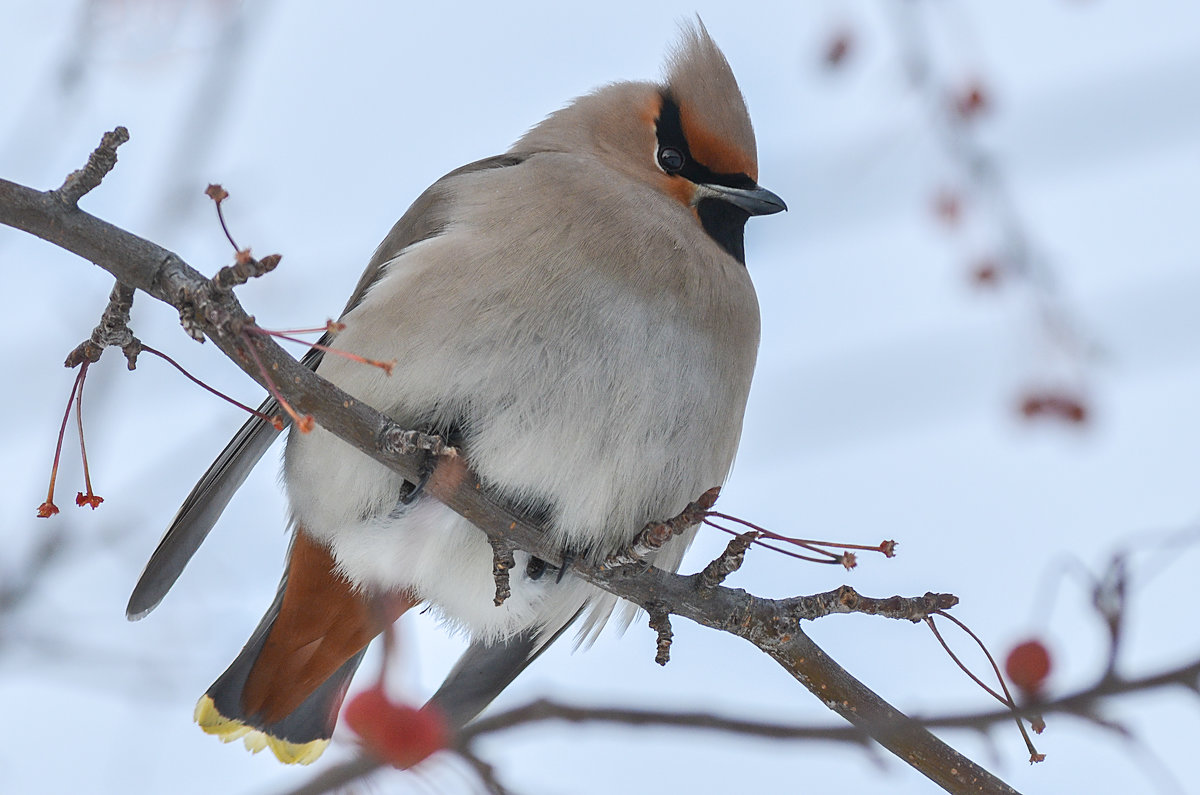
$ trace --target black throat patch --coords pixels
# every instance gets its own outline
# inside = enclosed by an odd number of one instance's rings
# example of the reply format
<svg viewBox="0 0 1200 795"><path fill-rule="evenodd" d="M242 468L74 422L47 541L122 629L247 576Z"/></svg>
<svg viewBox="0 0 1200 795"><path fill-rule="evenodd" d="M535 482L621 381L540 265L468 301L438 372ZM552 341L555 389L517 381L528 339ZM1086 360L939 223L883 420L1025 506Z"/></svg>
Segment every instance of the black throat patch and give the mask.
<svg viewBox="0 0 1200 795"><path fill-rule="evenodd" d="M661 92L660 114L656 120L656 129L659 151L666 147L678 150L685 158L683 167L673 172L675 177L686 179L698 185L719 185L748 189L757 187L756 182L744 173L722 173L714 171L693 157L682 128L679 106L668 91ZM717 198L704 198L695 206L703 229L712 239L740 263L745 265L744 242L744 228L750 213L730 203Z"/></svg>

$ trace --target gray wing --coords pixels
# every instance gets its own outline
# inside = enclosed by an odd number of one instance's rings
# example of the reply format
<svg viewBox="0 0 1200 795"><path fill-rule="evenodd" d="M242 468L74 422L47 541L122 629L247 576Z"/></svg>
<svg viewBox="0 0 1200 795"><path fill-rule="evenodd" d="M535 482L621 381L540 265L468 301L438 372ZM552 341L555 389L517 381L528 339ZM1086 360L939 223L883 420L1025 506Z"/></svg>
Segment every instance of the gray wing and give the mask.
<svg viewBox="0 0 1200 795"><path fill-rule="evenodd" d="M161 602L219 518L233 496L279 434L269 422L253 416L239 430L191 491L153 553L131 595L126 612L130 620L142 619ZM424 192L394 226L377 249L357 285L342 314L353 308L380 277L390 261L413 244L441 234L447 226L453 203L451 179L466 173L516 165L524 161L528 155L507 154L478 161L449 173ZM322 358L321 351L312 348L301 361L311 369L316 369ZM259 409L269 417L279 412L279 405L270 397Z"/></svg>
<svg viewBox="0 0 1200 795"><path fill-rule="evenodd" d="M255 416L244 423L189 493L149 560L131 595L126 611L127 619L140 620L155 608L168 592L221 515L231 499L280 432L269 422ZM259 407L259 412L268 416L280 415L285 423L289 422L274 398L268 398ZM312 348L301 362L314 370L321 358L321 351Z"/></svg>

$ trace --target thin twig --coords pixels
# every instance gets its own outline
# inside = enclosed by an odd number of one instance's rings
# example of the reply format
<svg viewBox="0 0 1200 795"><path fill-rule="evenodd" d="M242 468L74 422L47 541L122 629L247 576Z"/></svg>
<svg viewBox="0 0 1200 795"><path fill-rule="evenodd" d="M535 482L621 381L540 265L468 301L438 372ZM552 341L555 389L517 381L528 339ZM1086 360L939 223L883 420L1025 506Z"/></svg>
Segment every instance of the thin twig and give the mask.
<svg viewBox="0 0 1200 795"><path fill-rule="evenodd" d="M146 345L142 345L142 351L158 357L170 364L183 375L197 385L214 395L251 414L269 422L278 430L282 430L284 425L278 416L265 414L244 404L212 387L190 373L170 356L158 350Z"/></svg>
<svg viewBox="0 0 1200 795"><path fill-rule="evenodd" d="M704 519L704 523L733 535L737 535L736 531L718 524L714 518L735 522L756 531L760 537L753 543L766 548L802 560L815 563L840 564L849 570L856 567L856 556L849 550L856 550L880 553L889 558L894 557L897 544L894 540L886 540L876 545L868 545L840 542L833 542L787 536L767 529L747 520L716 511L708 511ZM761 538L771 539L784 542L807 550L823 557L816 559L765 543ZM840 554L832 552L824 547L843 550Z"/></svg>
<svg viewBox="0 0 1200 795"><path fill-rule="evenodd" d="M797 560L819 564L836 564L842 562L842 557L821 549L814 550L823 557L813 557L767 543L760 537L753 540L753 545L759 547L782 554ZM736 537L740 534L735 530L723 526L709 518L705 518L704 524ZM760 531L751 531L757 533Z"/></svg>
<svg viewBox="0 0 1200 795"><path fill-rule="evenodd" d="M1042 762L1046 756L1037 751L1025 728L1021 714L994 659L980 638L964 624L948 614L938 611L937 614L951 621L970 636L978 645L991 665L1004 693L1003 697L988 686L967 667L955 654L938 631L932 615L925 618L927 624L943 648L959 668L981 688L1009 708L1030 754L1030 762Z"/></svg>
<svg viewBox="0 0 1200 795"><path fill-rule="evenodd" d="M364 753L349 760L326 768L300 786L286 790L287 795L325 795L353 782L360 780L384 767L385 764Z"/></svg>
<svg viewBox="0 0 1200 795"><path fill-rule="evenodd" d="M83 374L82 367L75 377L65 410L58 437L49 481L47 499L39 506L37 516L41 518L48 518L60 512L53 501L63 442L65 435L65 430L70 417L72 407L80 387Z"/></svg>
<svg viewBox="0 0 1200 795"><path fill-rule="evenodd" d="M702 521L706 512L715 504L720 492L719 486L708 490L687 506L676 516L665 521L649 522L627 547L609 556L602 565L606 568L615 568L644 562L655 553L670 539Z"/></svg>
<svg viewBox="0 0 1200 795"><path fill-rule="evenodd" d="M118 281L113 288L99 324L94 329L89 339L79 344L66 358L64 366L72 368L86 362L97 363L106 347L120 347L127 360L128 369L133 370L136 366L136 359L142 348L140 341L134 336L129 326L130 314L134 296L134 289Z"/></svg>
<svg viewBox="0 0 1200 795"><path fill-rule="evenodd" d="M494 605L499 607L511 596L510 573L515 566L514 547L502 539L488 536L488 540L493 550L493 567L492 571L495 585Z"/></svg>
<svg viewBox="0 0 1200 795"><path fill-rule="evenodd" d="M231 245L235 252L240 254L242 250L235 241L227 225L223 215L222 204L225 199L229 196L228 192L219 184L209 184L204 192L214 203L220 226L226 238Z"/></svg>
<svg viewBox="0 0 1200 795"><path fill-rule="evenodd" d="M76 504L81 507L88 504L94 511L104 500L93 492L84 436L84 425L82 415L83 393L87 371L91 362L84 361L80 369L78 380L78 387L75 397L75 405L83 472L85 483L86 494L80 493L76 499Z"/></svg>
<svg viewBox="0 0 1200 795"><path fill-rule="evenodd" d="M248 326L246 330L255 333L259 333L305 346L309 348L318 350L381 369L390 377L397 363L395 359L388 361L371 359L334 347L317 342L310 342L283 332L264 329L258 326ZM329 333L328 329L314 329L309 332L323 331Z"/></svg>
<svg viewBox="0 0 1200 795"><path fill-rule="evenodd" d="M110 172L117 162L116 148L129 140L128 130L121 125L110 132L104 134L100 144L89 156L87 163L82 169L72 172L66 179L61 187L51 193L52 197L70 207L75 207L83 196L99 185L105 176Z"/></svg>
<svg viewBox="0 0 1200 795"><path fill-rule="evenodd" d="M656 654L655 662L661 666L665 666L670 661L670 651L673 637L673 633L670 618L670 612L665 605L660 602L655 602L645 606L649 616L649 625L657 634Z"/></svg>
<svg viewBox="0 0 1200 795"><path fill-rule="evenodd" d="M728 732L744 736L778 739L801 739L856 743L864 746L870 741L867 734L853 727L837 726L820 727L777 724L761 721L736 719L705 712L660 711L647 709L573 706L542 699L523 706L477 719L459 733L460 742L468 745L480 737L527 724L551 720L579 723L599 722L642 727L673 727Z"/></svg>
<svg viewBox="0 0 1200 795"><path fill-rule="evenodd" d="M927 592L924 596L914 597L893 596L886 598L867 597L860 594L852 587L844 585L831 591L812 595L788 598L777 602L782 612L796 620L812 620L838 613L857 613L915 622L926 619L931 614L951 608L959 602L956 595Z"/></svg>
<svg viewBox="0 0 1200 795"><path fill-rule="evenodd" d="M731 574L741 566L747 549L758 536L758 532L752 530L737 536L731 540L722 554L709 563L698 575L698 584L701 589L710 590L718 586Z"/></svg>
<svg viewBox="0 0 1200 795"><path fill-rule="evenodd" d="M282 259L280 254L272 254L260 259L254 259L247 254L238 257L234 265L225 266L218 270L213 279L214 286L219 290L228 291L247 282L251 279L260 277L274 270ZM222 217L222 227L224 222Z"/></svg>
<svg viewBox="0 0 1200 795"><path fill-rule="evenodd" d="M302 433L309 433L313 426L314 420L311 414L301 417L279 391L273 379L264 364L248 334L243 331L243 336L247 343L244 347L257 366L269 391L283 410L289 415L298 430Z"/></svg>
<svg viewBox="0 0 1200 795"><path fill-rule="evenodd" d="M496 774L494 767L473 752L470 748L464 746L457 749L458 754L468 763L490 795L511 795L510 791L504 787Z"/></svg>

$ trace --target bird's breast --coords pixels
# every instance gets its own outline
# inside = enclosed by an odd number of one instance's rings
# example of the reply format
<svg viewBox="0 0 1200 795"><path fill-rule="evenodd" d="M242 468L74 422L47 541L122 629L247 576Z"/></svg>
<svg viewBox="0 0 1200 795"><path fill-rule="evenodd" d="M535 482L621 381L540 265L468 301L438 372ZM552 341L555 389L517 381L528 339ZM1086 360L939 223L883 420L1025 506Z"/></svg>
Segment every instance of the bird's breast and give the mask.
<svg viewBox="0 0 1200 795"><path fill-rule="evenodd" d="M519 165L478 175L482 189L458 203L445 232L404 252L348 315L336 345L370 358L397 361L392 375L327 356L319 372L357 397L422 430L453 427L462 429L466 456L485 483L520 502L546 507L561 543L604 550L623 543L648 521L670 517L703 491L723 482L735 454L758 341L758 310L747 272L699 230L670 225L678 208L666 208L641 192L607 184L589 203L561 185L527 178L538 157ZM357 504L341 515L377 511L389 501L382 479L369 480L371 492L350 490L336 499ZM525 169L524 190L505 183L520 176ZM545 220L547 200L558 210Z"/></svg>

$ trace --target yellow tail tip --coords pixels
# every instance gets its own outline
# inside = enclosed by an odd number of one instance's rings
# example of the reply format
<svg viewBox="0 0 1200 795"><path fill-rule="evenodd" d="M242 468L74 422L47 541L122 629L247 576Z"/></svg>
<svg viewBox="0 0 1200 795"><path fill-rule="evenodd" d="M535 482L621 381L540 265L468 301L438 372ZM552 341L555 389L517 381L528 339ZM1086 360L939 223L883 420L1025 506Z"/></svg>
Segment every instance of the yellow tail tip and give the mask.
<svg viewBox="0 0 1200 795"><path fill-rule="evenodd" d="M239 720L222 715L217 709L212 698L206 694L197 703L193 718L203 731L227 743L241 738L249 751L256 753L268 747L281 763L309 765L320 757L329 743L329 739L319 739L304 743L295 743L270 735Z"/></svg>

